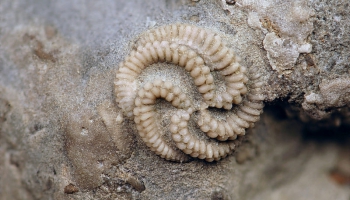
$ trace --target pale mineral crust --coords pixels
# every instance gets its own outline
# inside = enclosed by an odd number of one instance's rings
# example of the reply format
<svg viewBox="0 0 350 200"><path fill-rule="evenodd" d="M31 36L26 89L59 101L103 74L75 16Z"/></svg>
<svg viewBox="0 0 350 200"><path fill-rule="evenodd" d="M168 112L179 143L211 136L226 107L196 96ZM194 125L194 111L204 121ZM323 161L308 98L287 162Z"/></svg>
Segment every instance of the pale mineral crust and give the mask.
<svg viewBox="0 0 350 200"><path fill-rule="evenodd" d="M346 0L285 1L275 0L254 1L250 0L227 1L223 0L125 1L80 1L0 0L0 199L222 199L293 199L348 200L350 196L349 188L350 104L350 34L350 3ZM210 163L197 159L182 163L168 161L158 156L149 149L138 134L136 123L127 117L117 105L114 90L114 83L119 64L137 47L139 35L150 29L176 23L190 24L220 33L225 44L241 58L241 65L260 74L265 84L262 89L266 106L254 128L247 129L246 136L235 139L235 152L220 161ZM166 77L197 101L200 95L189 73L174 65L157 63L144 70L139 77L140 82ZM156 100L157 124L164 133L170 133L168 128L176 108L164 100Z"/></svg>

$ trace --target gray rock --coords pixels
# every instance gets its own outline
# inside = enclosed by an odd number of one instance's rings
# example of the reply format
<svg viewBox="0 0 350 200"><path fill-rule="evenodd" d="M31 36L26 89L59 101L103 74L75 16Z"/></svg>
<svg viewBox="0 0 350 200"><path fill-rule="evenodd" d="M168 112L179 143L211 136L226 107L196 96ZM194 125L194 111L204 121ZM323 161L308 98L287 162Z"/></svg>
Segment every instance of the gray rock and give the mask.
<svg viewBox="0 0 350 200"><path fill-rule="evenodd" d="M350 115L349 107L350 19L349 4L346 0L286 1L265 0L261 1L222 1L218 0L200 1L181 0L173 1L80 1L0 0L0 199L326 199L348 200L350 196L349 183L349 137ZM241 65L262 74L266 85L263 89L268 105L259 122L237 141L238 146L235 153L218 162L210 163L196 159L186 163L179 163L167 161L154 154L141 140L133 120L126 118L115 102L114 85L115 75L119 65L135 46L135 42L141 33L151 28L177 22L193 24L223 34L223 40L242 58ZM161 101L159 113L165 115L160 124L169 124L166 112L172 109L167 103ZM186 86L190 83L190 79L177 71ZM324 126L328 132L322 135Z"/></svg>

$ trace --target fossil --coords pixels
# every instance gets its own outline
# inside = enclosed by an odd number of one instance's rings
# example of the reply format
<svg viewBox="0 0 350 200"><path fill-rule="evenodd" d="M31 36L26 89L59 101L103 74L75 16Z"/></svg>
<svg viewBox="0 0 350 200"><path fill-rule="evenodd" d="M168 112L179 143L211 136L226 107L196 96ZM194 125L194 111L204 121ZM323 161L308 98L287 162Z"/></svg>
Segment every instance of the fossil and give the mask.
<svg viewBox="0 0 350 200"><path fill-rule="evenodd" d="M226 157L235 147L234 141L237 137L245 134L245 129L253 126L262 112L264 96L261 89L263 82L258 73L247 73L245 68L239 64L240 59L222 40L218 33L192 25L178 23L149 30L142 34L136 42L135 47L120 65L116 75L115 86L115 93L117 103L127 117L134 119L140 136L149 148L164 159L182 162L190 159L188 155L211 162ZM169 63L184 68L193 80L194 84L203 98L203 104L199 107L194 106L191 100L181 88L170 81L157 79L140 85L137 79L144 69L156 63ZM163 138L157 123L155 104L159 97L171 103L178 111L171 117L169 129L174 146L170 144ZM189 123L192 119L196 123L202 136L192 134L193 130L188 128ZM223 117L215 117L209 109L218 108ZM219 76L223 80L224 89L218 86L214 79ZM213 76L214 72L218 76Z"/></svg>

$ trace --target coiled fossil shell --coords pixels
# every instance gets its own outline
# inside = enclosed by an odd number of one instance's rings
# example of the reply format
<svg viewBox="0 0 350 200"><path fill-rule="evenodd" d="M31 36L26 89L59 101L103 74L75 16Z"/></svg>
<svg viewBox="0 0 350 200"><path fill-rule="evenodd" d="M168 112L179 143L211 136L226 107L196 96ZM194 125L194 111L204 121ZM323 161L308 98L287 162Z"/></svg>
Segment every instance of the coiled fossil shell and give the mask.
<svg viewBox="0 0 350 200"><path fill-rule="evenodd" d="M134 119L140 136L149 148L157 154L168 160L183 162L189 159L188 155L211 162L226 157L235 147L233 141L239 136L245 134L245 129L253 126L254 122L258 121L262 110L264 97L260 89L263 85L259 74L253 73L248 80L246 73L246 68L239 64L240 59L225 44L219 35L209 30L191 25L177 23L150 30L143 34L136 43L136 47L120 65L116 75L115 90L117 104L123 111L126 116ZM140 86L136 80L145 68L156 63L169 63L184 68L193 79L194 84L203 98L203 107L195 107L184 91L170 81L157 79ZM164 139L157 124L155 104L158 98L164 99L172 104L178 110L171 118L170 126L168 128L172 135L174 145L171 145ZM190 120L195 120L198 127L202 132L203 137L199 137L192 133L188 126ZM218 119L206 109L210 107L221 108L226 117ZM215 82L213 72L217 73L224 82L224 89L218 87ZM196 118L192 116L194 112L198 113Z"/></svg>

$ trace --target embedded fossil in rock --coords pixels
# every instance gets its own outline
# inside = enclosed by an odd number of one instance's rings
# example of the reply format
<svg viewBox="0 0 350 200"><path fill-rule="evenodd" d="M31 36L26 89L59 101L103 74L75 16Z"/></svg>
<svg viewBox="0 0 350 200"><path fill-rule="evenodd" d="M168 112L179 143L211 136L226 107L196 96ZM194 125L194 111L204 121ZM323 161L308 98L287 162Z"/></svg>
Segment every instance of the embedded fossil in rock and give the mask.
<svg viewBox="0 0 350 200"><path fill-rule="evenodd" d="M115 86L116 100L119 106L127 117L133 117L140 135L143 140L150 149L165 159L183 162L190 158L185 154L209 161L218 160L228 155L235 148L234 140L239 136L245 134L245 129L253 126L254 122L258 121L262 110L264 97L260 88L264 85L258 73L250 73L250 80L246 74L246 68L239 64L240 60L231 49L229 49L218 34L208 30L191 25L183 24L173 24L150 30L141 35L136 43L136 47L119 67L116 77ZM156 63L168 63L179 66L185 69L193 79L194 84L203 98L202 106L195 106L191 100L181 88L166 80L155 80L141 85L137 80L144 69ZM158 98L164 99L179 109L171 118L169 129L172 135L173 145L164 139L156 122L156 112L155 105ZM197 122L200 134L193 134L193 128L189 129L190 120ZM219 116L212 115L212 111L206 110L211 107L221 109ZM222 87L213 79L218 77L223 81Z"/></svg>

